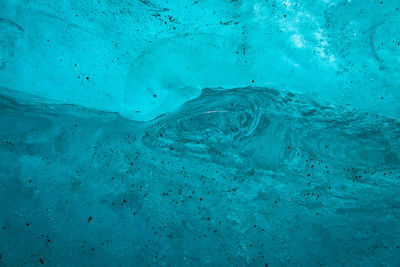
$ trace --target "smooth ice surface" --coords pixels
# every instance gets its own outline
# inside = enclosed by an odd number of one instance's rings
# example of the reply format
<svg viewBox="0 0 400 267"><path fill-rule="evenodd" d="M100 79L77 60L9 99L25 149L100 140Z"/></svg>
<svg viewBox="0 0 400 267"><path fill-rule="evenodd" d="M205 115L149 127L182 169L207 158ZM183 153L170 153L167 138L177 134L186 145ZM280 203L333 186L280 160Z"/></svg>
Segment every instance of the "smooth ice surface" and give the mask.
<svg viewBox="0 0 400 267"><path fill-rule="evenodd" d="M346 0L220 0L172 1L138 0L54 1L2 0L0 4L0 266L42 265L61 266L399 266L400 260L400 7L398 1Z"/></svg>
<svg viewBox="0 0 400 267"><path fill-rule="evenodd" d="M400 20L399 2L394 0L268 0L212 0L190 1L167 0L163 1L147 0L54 1L2 0L0 4L0 84L14 90L24 91L60 101L103 110L119 112L137 120L148 120L166 112L174 110L186 101L199 95L203 87L217 87L231 88L251 85L253 79L255 85L306 93L326 103L340 104L399 118L400 84L399 74L400 44L399 28Z"/></svg>

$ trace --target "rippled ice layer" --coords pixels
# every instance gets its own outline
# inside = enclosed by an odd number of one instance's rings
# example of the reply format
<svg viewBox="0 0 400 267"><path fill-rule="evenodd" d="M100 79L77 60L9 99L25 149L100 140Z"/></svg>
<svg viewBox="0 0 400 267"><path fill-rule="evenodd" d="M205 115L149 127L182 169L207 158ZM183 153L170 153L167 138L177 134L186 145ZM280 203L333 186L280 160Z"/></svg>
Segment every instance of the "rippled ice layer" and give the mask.
<svg viewBox="0 0 400 267"><path fill-rule="evenodd" d="M70 105L38 104L34 99L15 95L5 90L0 103L0 197L0 252L2 265L36 265L42 263L56 265L142 266L147 265L180 266L234 266L239 265L272 266L395 266L400 260L400 158L400 123L394 120L337 106L321 105L305 97L264 88L203 89L199 97L187 102L176 111L145 123L128 120L116 114L93 111Z"/></svg>

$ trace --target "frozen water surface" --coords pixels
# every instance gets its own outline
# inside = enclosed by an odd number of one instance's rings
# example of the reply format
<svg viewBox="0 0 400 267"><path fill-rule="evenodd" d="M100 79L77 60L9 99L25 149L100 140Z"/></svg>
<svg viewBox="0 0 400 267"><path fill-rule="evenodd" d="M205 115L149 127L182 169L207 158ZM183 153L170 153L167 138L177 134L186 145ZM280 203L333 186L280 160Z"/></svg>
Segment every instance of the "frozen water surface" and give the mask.
<svg viewBox="0 0 400 267"><path fill-rule="evenodd" d="M0 3L0 266L395 266L400 264L400 8L399 1L345 0L266 0L162 1L148 0L50 1L5 0Z"/></svg>

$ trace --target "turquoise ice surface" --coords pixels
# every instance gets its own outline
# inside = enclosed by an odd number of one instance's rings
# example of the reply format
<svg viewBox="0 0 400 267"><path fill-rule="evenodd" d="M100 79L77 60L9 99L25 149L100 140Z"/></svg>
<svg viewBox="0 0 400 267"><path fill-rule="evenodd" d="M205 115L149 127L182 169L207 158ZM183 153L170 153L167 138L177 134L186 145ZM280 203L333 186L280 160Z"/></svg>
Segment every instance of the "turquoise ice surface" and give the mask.
<svg viewBox="0 0 400 267"><path fill-rule="evenodd" d="M175 1L138 0L54 1L2 0L0 4L0 266L361 266L400 266L400 2L392 0L217 0Z"/></svg>

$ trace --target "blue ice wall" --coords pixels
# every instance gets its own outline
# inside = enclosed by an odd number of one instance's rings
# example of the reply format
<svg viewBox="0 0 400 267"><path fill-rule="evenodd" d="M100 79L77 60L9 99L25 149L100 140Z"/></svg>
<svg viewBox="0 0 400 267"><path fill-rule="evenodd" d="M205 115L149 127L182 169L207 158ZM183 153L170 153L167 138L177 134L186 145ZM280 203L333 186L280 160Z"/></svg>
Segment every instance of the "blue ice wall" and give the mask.
<svg viewBox="0 0 400 267"><path fill-rule="evenodd" d="M14 90L24 91L62 102L75 104L100 110L119 112L137 120L147 120L174 109L189 99L199 96L202 88L223 86L229 88L253 85L270 87L308 94L326 103L348 105L367 111L377 112L399 118L400 83L399 78L399 2L394 0L306 0L214 0L188 1L122 0L118 1L104 0L99 1L3 0L0 4L0 54L1 66L0 84Z"/></svg>
<svg viewBox="0 0 400 267"><path fill-rule="evenodd" d="M3 0L0 4L0 266L392 266L400 266L400 66L400 5L397 1L347 0L275 0L230 0L166 1L144 0L53 1Z"/></svg>

